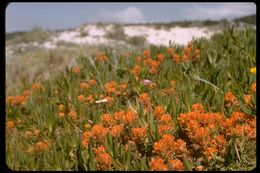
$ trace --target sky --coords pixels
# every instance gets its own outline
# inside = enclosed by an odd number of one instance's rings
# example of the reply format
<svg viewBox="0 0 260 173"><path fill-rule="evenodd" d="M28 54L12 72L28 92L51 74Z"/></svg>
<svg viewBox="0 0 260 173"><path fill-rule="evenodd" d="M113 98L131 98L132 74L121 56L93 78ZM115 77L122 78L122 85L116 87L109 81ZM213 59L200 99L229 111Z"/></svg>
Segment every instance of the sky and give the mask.
<svg viewBox="0 0 260 173"><path fill-rule="evenodd" d="M101 22L108 23L112 22L125 23L167 22L189 20L204 20L208 19L213 20L228 19L228 20L247 15L256 14L256 4L252 3L188 3L121 3L47 3L21 3L15 2L8 5L6 9L6 32L23 31L30 30L37 27L54 30L74 28L83 24Z"/></svg>

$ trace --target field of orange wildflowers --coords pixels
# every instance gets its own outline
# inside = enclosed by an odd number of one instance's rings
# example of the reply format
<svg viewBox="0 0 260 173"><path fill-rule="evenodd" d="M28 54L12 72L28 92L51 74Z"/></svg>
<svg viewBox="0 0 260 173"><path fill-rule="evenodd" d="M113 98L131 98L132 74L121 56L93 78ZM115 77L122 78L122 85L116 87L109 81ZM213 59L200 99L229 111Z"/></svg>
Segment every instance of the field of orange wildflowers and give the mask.
<svg viewBox="0 0 260 173"><path fill-rule="evenodd" d="M92 58L88 57L79 57L77 66L66 70L66 74L58 76L55 80L37 82L28 87L21 88L21 92L11 96L6 96L6 163L12 170L134 170L138 171L147 170L157 171L162 170L187 170L191 171L212 170L250 170L256 167L256 49L255 30L247 29L239 31L228 29L223 33L215 35L211 40L194 40L186 46L169 45L169 47L157 47L151 46L150 49L131 52L125 55L118 55L105 51Z"/></svg>

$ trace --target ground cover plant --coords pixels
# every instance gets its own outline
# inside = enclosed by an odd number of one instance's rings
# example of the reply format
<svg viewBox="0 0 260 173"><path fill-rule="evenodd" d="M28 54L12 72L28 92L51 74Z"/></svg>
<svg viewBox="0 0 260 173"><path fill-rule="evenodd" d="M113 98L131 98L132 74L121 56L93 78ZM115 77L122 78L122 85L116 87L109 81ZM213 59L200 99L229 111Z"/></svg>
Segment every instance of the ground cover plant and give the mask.
<svg viewBox="0 0 260 173"><path fill-rule="evenodd" d="M13 170L150 170L156 171L161 170L253 170L256 166L256 38L255 30L251 29L235 30L231 28L222 33L216 34L209 40L201 39L192 41L186 46L169 45L169 47L158 47L152 46L148 49L135 51L122 55L117 55L105 50L94 57L79 57L77 65L66 69L65 73L58 76L52 80L24 84L15 95L6 95L6 163Z"/></svg>

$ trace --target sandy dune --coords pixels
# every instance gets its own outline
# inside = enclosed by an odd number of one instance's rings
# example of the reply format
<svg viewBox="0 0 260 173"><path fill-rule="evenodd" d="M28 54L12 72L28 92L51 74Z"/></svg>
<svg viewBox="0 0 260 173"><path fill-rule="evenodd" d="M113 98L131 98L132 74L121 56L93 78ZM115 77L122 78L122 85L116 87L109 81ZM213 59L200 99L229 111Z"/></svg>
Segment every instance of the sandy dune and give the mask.
<svg viewBox="0 0 260 173"><path fill-rule="evenodd" d="M169 41L173 42L176 44L181 44L185 45L194 38L199 38L203 37L209 39L215 32L210 31L206 28L190 27L188 28L174 27L167 29L156 29L151 27L145 26L139 25L141 26L123 26L124 33L127 37L140 36L144 36L148 44L151 44L159 46L162 45L166 46L169 45ZM48 42L43 44L42 46L48 49L55 48L55 42L62 41L74 43L82 45L85 44L91 45L108 44L113 44L114 40L106 37L106 33L113 31L113 25L106 25L101 27L96 25L90 24L92 25L87 25L83 28L78 28L74 30L70 31L65 31L58 33L58 35L52 38L52 42ZM85 35L81 36L81 32L88 33Z"/></svg>

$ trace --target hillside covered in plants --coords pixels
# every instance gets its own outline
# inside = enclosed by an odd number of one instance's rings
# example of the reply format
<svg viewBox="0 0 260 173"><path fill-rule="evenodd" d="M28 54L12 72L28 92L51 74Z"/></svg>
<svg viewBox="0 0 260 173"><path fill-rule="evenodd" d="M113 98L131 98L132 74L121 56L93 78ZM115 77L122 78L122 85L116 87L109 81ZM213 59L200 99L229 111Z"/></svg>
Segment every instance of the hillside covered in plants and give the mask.
<svg viewBox="0 0 260 173"><path fill-rule="evenodd" d="M253 170L256 166L256 31L252 29L235 30L230 28L221 33L214 34L209 40L203 39L197 39L184 46L172 44L168 46L151 46L147 49L141 49L123 54L118 54L105 49L94 57L86 56L80 56L77 60L77 64L51 80L44 80L31 83L24 83L18 90L16 94L6 95L6 162L10 169L17 170L150 170L187 170L191 171L209 170Z"/></svg>

